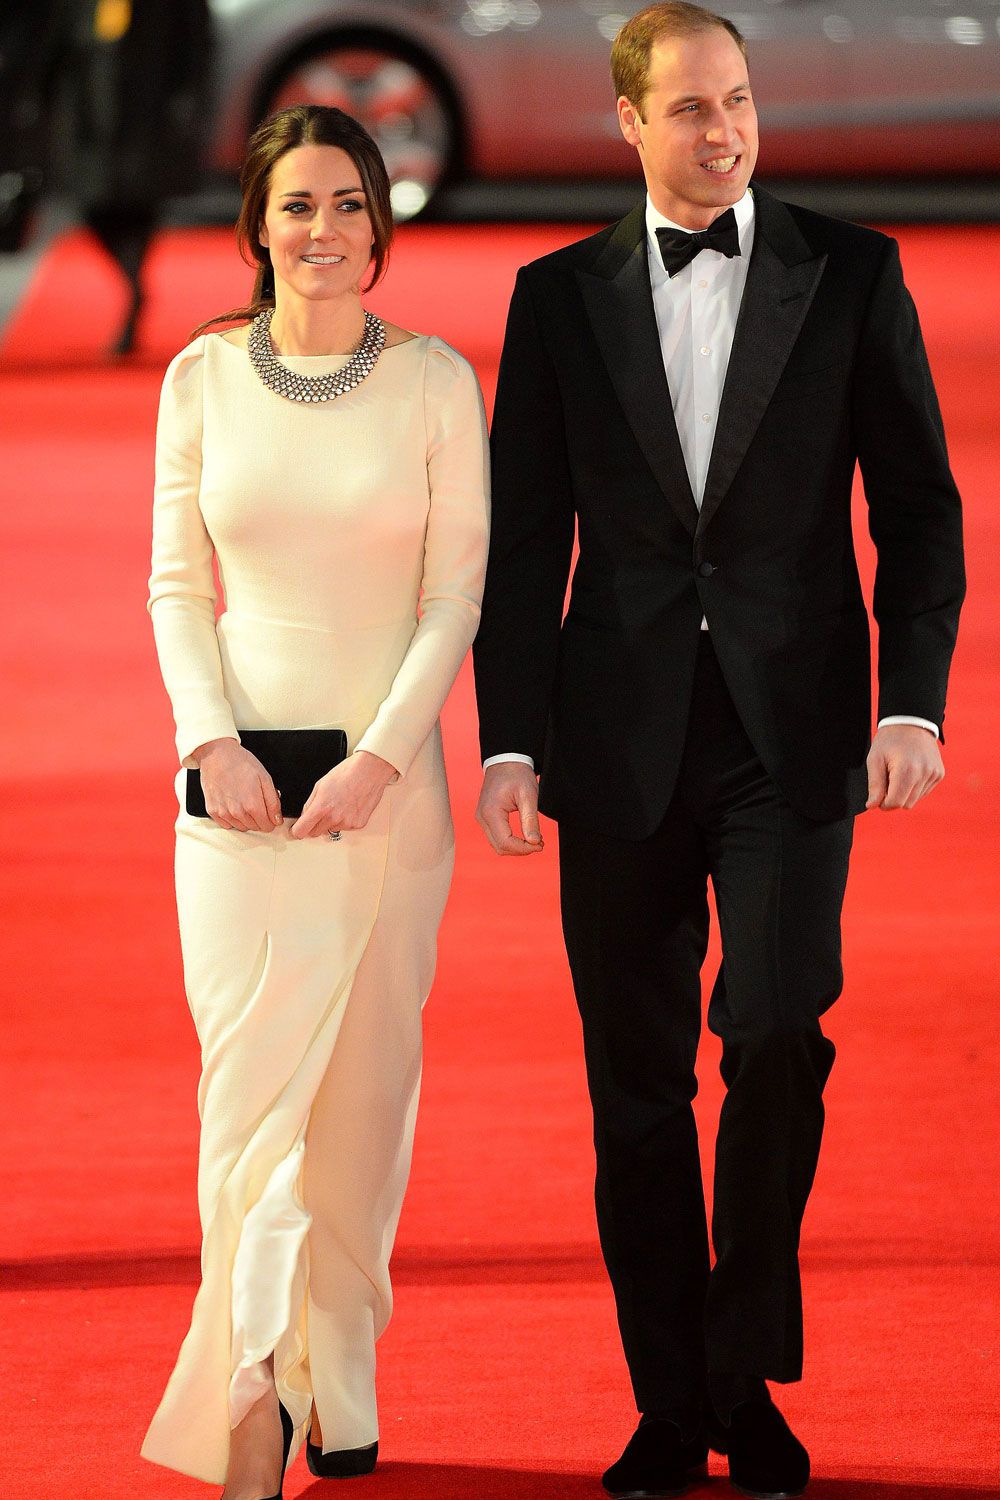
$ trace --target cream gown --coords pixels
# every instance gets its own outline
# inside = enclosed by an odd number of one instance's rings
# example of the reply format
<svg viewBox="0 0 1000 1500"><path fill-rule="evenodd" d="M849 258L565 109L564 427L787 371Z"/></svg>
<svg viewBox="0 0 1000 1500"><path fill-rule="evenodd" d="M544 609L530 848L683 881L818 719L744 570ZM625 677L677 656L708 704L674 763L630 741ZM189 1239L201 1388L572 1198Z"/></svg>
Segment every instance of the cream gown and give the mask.
<svg viewBox="0 0 1000 1500"><path fill-rule="evenodd" d="M388 1263L409 1167L421 1067L420 1014L434 971L437 931L453 869L453 836L437 717L477 628L487 550L488 462L482 397L472 368L442 340L424 335L384 350L374 371L357 389L327 404L293 403L263 387L244 350L215 334L196 338L166 371L158 422L150 608L159 660L176 719L179 756L176 885L186 990L201 1046L199 1204L203 1237L202 1277L189 1332L141 1450L145 1457L206 1481L225 1482L230 1431L261 1392L262 1361L273 1352L277 1389L295 1424L294 1455L315 1399L326 1450L366 1446L377 1438L373 1348L392 1311ZM296 842L282 826L273 834L229 832L183 811L184 769L199 744L246 728L345 727L350 749L372 750L401 772L364 830ZM347 357L293 357L286 364L304 375L336 369ZM217 625L213 553L227 605Z"/></svg>

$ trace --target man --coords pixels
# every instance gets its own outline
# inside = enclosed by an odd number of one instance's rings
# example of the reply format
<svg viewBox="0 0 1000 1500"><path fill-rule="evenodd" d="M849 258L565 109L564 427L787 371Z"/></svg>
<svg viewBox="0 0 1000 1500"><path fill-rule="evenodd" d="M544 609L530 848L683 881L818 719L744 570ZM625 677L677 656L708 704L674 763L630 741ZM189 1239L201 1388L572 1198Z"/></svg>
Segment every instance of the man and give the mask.
<svg viewBox="0 0 1000 1500"><path fill-rule="evenodd" d="M731 23L690 4L660 4L639 13L618 34L611 57L622 133L640 156L648 198L619 224L521 269L511 304L494 417L494 531L476 667L485 776L478 818L498 853L523 856L542 849L536 807L559 821L563 926L583 1030L595 1125L598 1224L641 1424L603 1482L614 1497L678 1494L703 1470L708 1446L728 1455L731 1481L745 1493L768 1498L802 1493L809 1457L772 1403L766 1382L801 1378L802 1330L797 1244L823 1132L823 1089L835 1053L818 1020L841 991L840 918L855 813L914 806L944 775L938 742L963 586L960 509L918 324L892 239L782 203L750 184L758 147L744 41ZM724 951L707 1018L722 1040L726 1095L716 1144L711 1271L692 1102L711 878ZM873 609L879 625L879 725L870 749L869 630L852 545L849 495L859 459L879 559ZM561 620L576 523L580 547L567 617Z"/></svg>
<svg viewBox="0 0 1000 1500"><path fill-rule="evenodd" d="M67 172L69 189L79 206L81 218L120 270L129 288L126 314L109 353L126 356L134 350L143 304L143 268L167 198L194 191L199 184L211 60L211 16L207 0L71 0L68 9L75 22L73 48L66 70L73 129Z"/></svg>

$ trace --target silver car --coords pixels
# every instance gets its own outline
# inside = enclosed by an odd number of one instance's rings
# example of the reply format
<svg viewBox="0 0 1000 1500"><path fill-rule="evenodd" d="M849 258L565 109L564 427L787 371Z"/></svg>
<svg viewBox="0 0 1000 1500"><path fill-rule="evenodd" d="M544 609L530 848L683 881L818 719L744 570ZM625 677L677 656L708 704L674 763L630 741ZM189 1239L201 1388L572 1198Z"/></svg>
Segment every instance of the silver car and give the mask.
<svg viewBox="0 0 1000 1500"><path fill-rule="evenodd" d="M444 180L634 177L634 154L619 136L608 66L609 46L618 28L639 6L609 0L211 0L218 33L216 110L209 165L228 174L239 167L248 133L270 110L294 102L333 103L363 121L378 142L391 172L396 217L419 213ZM954 173L986 175L1000 171L1000 0L744 0L739 8L721 7L749 39L751 75L762 126L761 175L776 177L913 177Z"/></svg>

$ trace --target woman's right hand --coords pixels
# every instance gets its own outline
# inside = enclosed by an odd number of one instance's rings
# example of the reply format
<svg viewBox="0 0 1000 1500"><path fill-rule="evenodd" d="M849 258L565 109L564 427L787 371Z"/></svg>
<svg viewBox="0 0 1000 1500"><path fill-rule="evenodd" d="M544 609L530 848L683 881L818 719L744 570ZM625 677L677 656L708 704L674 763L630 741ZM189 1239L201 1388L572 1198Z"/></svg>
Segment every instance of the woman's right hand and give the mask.
<svg viewBox="0 0 1000 1500"><path fill-rule="evenodd" d="M282 820L280 799L269 774L256 757L233 738L220 738L201 745L190 755L199 768L208 816L220 827L240 832L255 831L270 833Z"/></svg>

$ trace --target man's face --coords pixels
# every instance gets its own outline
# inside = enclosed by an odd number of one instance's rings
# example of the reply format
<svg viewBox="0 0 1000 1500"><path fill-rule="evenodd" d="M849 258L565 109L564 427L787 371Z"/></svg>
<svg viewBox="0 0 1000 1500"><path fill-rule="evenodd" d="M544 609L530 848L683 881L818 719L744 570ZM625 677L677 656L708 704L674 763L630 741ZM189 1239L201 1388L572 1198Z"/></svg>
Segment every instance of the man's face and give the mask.
<svg viewBox="0 0 1000 1500"><path fill-rule="evenodd" d="M649 82L641 117L625 97L618 100L619 123L626 140L638 150L650 196L655 207L669 219L691 229L705 229L725 208L738 202L746 190L758 156L757 118L749 86L746 61L739 47L723 28L715 26L691 37L663 40L654 46L650 59Z"/></svg>

